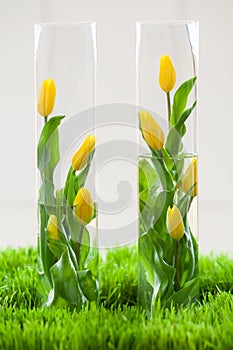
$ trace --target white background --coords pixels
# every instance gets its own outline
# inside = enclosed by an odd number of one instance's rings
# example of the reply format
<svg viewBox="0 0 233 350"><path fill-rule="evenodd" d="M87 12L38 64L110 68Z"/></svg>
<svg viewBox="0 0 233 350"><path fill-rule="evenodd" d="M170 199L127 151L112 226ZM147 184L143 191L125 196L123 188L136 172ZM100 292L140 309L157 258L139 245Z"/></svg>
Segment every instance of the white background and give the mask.
<svg viewBox="0 0 233 350"><path fill-rule="evenodd" d="M233 216L233 164L232 152L233 148L232 128L233 124L232 102L233 98L233 4L232 0L120 0L116 1L108 0L0 0L0 111L1 115L0 140L0 247L36 244L36 200L35 187L36 183L35 156L34 70L33 45L33 24L37 22L49 22L90 21L97 22L98 47L97 104L116 102L135 103L135 23L138 19L143 21L195 19L200 21L199 112L200 195L200 240L202 253L207 253L211 250L218 251L232 252L233 242L232 220Z"/></svg>

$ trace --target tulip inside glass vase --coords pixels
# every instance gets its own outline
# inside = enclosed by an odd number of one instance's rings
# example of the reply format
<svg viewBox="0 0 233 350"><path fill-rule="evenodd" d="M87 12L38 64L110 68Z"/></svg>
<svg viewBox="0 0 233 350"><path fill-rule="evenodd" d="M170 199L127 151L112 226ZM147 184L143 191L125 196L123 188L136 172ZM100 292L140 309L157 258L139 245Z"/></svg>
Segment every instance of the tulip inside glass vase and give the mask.
<svg viewBox="0 0 233 350"><path fill-rule="evenodd" d="M192 76L176 86L177 77L179 74L170 55L160 55L157 81L155 81L164 97L164 103L167 113L167 135L161 126L162 120L157 113L143 109L139 110L139 126L142 142L150 151L139 156L139 236L138 241L139 263L139 306L152 315L158 304L163 307L176 307L189 305L198 299L199 290L198 273L197 211L198 180L197 176L198 168L197 154L185 152L185 137L196 109L195 91L196 87L196 76Z"/></svg>
<svg viewBox="0 0 233 350"><path fill-rule="evenodd" d="M38 292L41 303L44 307L66 308L79 311L84 307L94 309L98 304L99 296L97 235L97 214L95 198L94 175L94 156L96 139L94 135L94 118L95 54L95 24L69 23L65 24L37 24L35 30L36 85L37 93L37 123L38 137L37 156L38 178L38 236L39 258L39 285ZM60 111L65 111L66 115L61 115Z"/></svg>
<svg viewBox="0 0 233 350"><path fill-rule="evenodd" d="M41 184L39 192L39 221L40 225L39 242L40 266L40 294L45 306L55 306L81 309L83 305L93 306L97 305L98 299L98 255L96 250L91 246L88 225L96 216L96 210L90 192L85 188L85 184L94 154L95 146L95 137L89 134L71 160L71 165L66 178L64 186L55 192L55 187L53 183L53 174L60 157L59 144L59 126L65 116L48 116L52 113L56 91L55 82L51 79L43 81L38 94L38 111L44 119L44 125L38 143L38 167L41 177Z"/></svg>

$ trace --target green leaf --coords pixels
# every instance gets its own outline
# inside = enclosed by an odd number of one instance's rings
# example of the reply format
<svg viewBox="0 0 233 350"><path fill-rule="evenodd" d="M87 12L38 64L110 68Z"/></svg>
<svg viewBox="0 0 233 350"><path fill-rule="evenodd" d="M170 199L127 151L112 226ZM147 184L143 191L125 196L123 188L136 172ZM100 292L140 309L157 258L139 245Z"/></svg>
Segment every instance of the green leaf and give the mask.
<svg viewBox="0 0 233 350"><path fill-rule="evenodd" d="M154 229L159 232L166 232L166 219L167 211L168 207L172 205L173 201L174 193L173 189L172 191L164 191L160 192L157 198L155 204L153 208L154 216Z"/></svg>
<svg viewBox="0 0 233 350"><path fill-rule="evenodd" d="M61 231L62 229L62 224L65 213L64 201L65 203L64 190L62 189L56 191L56 207L57 225L59 230Z"/></svg>
<svg viewBox="0 0 233 350"><path fill-rule="evenodd" d="M80 310L82 305L82 300L81 293L78 281L76 272L70 256L68 248L66 247L59 260L50 269L51 273L53 289L52 290L45 305L46 306L68 307L71 309L78 308L76 309Z"/></svg>
<svg viewBox="0 0 233 350"><path fill-rule="evenodd" d="M44 178L41 186L39 192L39 203L45 206L48 215L53 214L55 214L56 198L55 200L54 191L54 186L53 182L52 182L46 178Z"/></svg>
<svg viewBox="0 0 233 350"><path fill-rule="evenodd" d="M162 187L164 191L169 191L174 190L174 186L173 181L171 174L166 167L166 165L163 159L153 150L152 149L153 158L152 156L152 161L154 165L156 172L157 173Z"/></svg>
<svg viewBox="0 0 233 350"><path fill-rule="evenodd" d="M186 284L185 283L192 279L194 274L195 268L195 258L193 246L191 238L188 230L186 229L183 237L179 242L178 266L178 273L180 286L182 287Z"/></svg>
<svg viewBox="0 0 233 350"><path fill-rule="evenodd" d="M143 159L139 161L139 192L144 191L142 190L147 190L152 187L156 188L157 187L159 186L159 179L156 171L155 168L151 166L148 160L144 159Z"/></svg>
<svg viewBox="0 0 233 350"><path fill-rule="evenodd" d="M154 250L153 243L150 236L146 233L139 237L138 246L138 248L139 260L143 266L145 270L146 277L149 284L154 288L156 281L156 273L154 263Z"/></svg>
<svg viewBox="0 0 233 350"><path fill-rule="evenodd" d="M181 306L187 306L191 304L193 302L198 299L199 291L199 283L197 278L194 278L186 283L183 288L173 294L166 302L164 306L166 307L170 307L171 305L175 305L176 307Z"/></svg>
<svg viewBox="0 0 233 350"><path fill-rule="evenodd" d="M51 285L47 277L44 272L39 272L38 275L39 282L37 288L37 289L41 304L44 304L42 303L46 302L48 296L51 290Z"/></svg>
<svg viewBox="0 0 233 350"><path fill-rule="evenodd" d="M198 276L199 272L199 250L197 241L193 235L190 228L189 229L190 235L192 242L194 254L195 264L195 268L193 274L193 278Z"/></svg>
<svg viewBox="0 0 233 350"><path fill-rule="evenodd" d="M39 221L40 225L39 244L39 254L41 261L44 273L51 285L51 283L52 283L50 271L51 266L55 263L57 259L56 258L49 248L47 243L48 243L47 235L46 231L48 220L48 215L46 209L44 205L39 204Z"/></svg>
<svg viewBox="0 0 233 350"><path fill-rule="evenodd" d="M197 78L195 77L194 77L184 82L177 90L174 96L174 98L170 120L171 126L175 126L176 125L185 109L187 103L188 97L195 83Z"/></svg>
<svg viewBox="0 0 233 350"><path fill-rule="evenodd" d="M192 106L183 112L183 113L177 122L170 130L167 137L165 147L171 155L175 156L176 155L181 151L183 147L182 142L182 137L185 135L186 131L185 123L188 117L189 117L196 105L196 101L195 101Z"/></svg>
<svg viewBox="0 0 233 350"><path fill-rule="evenodd" d="M172 205L173 201L174 194L174 190L170 191L163 191L158 194L158 195L151 193L151 196L153 200L153 206L151 206L146 203L140 213L140 231L141 233L149 231L153 226L158 232L166 232L166 215L168 207ZM152 201L152 199L150 203L151 205Z"/></svg>
<svg viewBox="0 0 233 350"><path fill-rule="evenodd" d="M84 186L90 169L91 164L95 151L95 149L93 149L90 153L88 157L86 166L78 173L77 178L78 183L77 181L78 188L76 188L76 191L78 191L78 189Z"/></svg>
<svg viewBox="0 0 233 350"><path fill-rule="evenodd" d="M83 270L85 265L86 260L90 251L90 236L88 231L86 227L85 227L83 231L82 241L79 243L81 243L80 250L80 263L79 261L80 266L80 270Z"/></svg>
<svg viewBox="0 0 233 350"><path fill-rule="evenodd" d="M145 208L145 210L147 209L151 210L153 207L155 203L156 199L156 192L158 188L159 187L151 187L148 189L146 189L140 192L139 195L140 212L142 212Z"/></svg>
<svg viewBox="0 0 233 350"><path fill-rule="evenodd" d="M49 239L48 242L48 246L51 251L57 259L57 260L60 259L60 258L63 253L67 248L68 247L64 244L58 241L51 239Z"/></svg>
<svg viewBox="0 0 233 350"><path fill-rule="evenodd" d="M65 183L64 194L67 200L68 206L72 207L76 196L79 189L84 186L87 177L91 164L95 150L93 150L89 155L88 157L86 166L80 171L76 174L78 172L74 172L72 166L71 166L67 175L66 181Z"/></svg>
<svg viewBox="0 0 233 350"><path fill-rule="evenodd" d="M192 196L192 191L195 184L183 195L183 196L179 201L177 205L181 213L184 223L186 223L186 217L188 212L188 208L190 207L193 197Z"/></svg>
<svg viewBox="0 0 233 350"><path fill-rule="evenodd" d="M73 203L75 199L76 195L78 191L78 178L73 170L72 166L71 166L68 173L65 184L64 193L65 196L67 200L67 204L71 207L73 207Z"/></svg>
<svg viewBox="0 0 233 350"><path fill-rule="evenodd" d="M165 147L168 152L174 157L175 156L181 151L183 147L182 142L182 136L180 132L175 128L177 127L172 127L169 132L167 137Z"/></svg>
<svg viewBox="0 0 233 350"><path fill-rule="evenodd" d="M146 276L149 283L153 289L152 304L157 300L163 298L167 299L170 296L174 289L173 282L175 274L175 270L174 267L167 264L163 258L163 250L161 246L160 234L156 230L151 229L151 230L139 237L139 258L141 262L145 269Z"/></svg>
<svg viewBox="0 0 233 350"><path fill-rule="evenodd" d="M179 119L176 125L175 126L175 127L182 136L184 136L186 130L184 130L181 128L185 125L184 124L196 106L197 102L198 101L194 101L193 105L189 108L185 110Z"/></svg>
<svg viewBox="0 0 233 350"><path fill-rule="evenodd" d="M89 270L83 270L77 272L79 283L82 291L87 300L92 301L97 301L98 299L98 285L96 280L92 275L91 271Z"/></svg>
<svg viewBox="0 0 233 350"><path fill-rule="evenodd" d="M59 135L57 129L60 123L64 116L57 116L49 119L49 120L44 126L42 130L38 144L37 153L37 164L40 171L42 179L46 178L52 182L53 180L53 173L56 166L60 159L59 144Z"/></svg>
<svg viewBox="0 0 233 350"><path fill-rule="evenodd" d="M77 219L72 209L73 208L71 208L67 206L66 209L66 214L64 218L64 225L66 228L67 236L68 240L70 238L75 241L77 242L82 226L78 220Z"/></svg>
<svg viewBox="0 0 233 350"><path fill-rule="evenodd" d="M96 251L94 256L93 257L92 256L90 260L88 259L89 260L87 265L87 269L91 271L92 275L97 278L99 271L98 272L99 257L97 251Z"/></svg>
<svg viewBox="0 0 233 350"><path fill-rule="evenodd" d="M169 172L171 172L173 170L174 166L174 160L172 156L167 149L163 147L161 150L163 159L164 159L164 161Z"/></svg>
<svg viewBox="0 0 233 350"><path fill-rule="evenodd" d="M145 160L147 159L143 159L139 161L139 195L140 211L141 213L144 209L149 209L150 211L153 207L155 203L156 197L156 191L158 188L160 184L159 178L155 169L155 168L150 165L149 161ZM146 206L147 208L144 207Z"/></svg>

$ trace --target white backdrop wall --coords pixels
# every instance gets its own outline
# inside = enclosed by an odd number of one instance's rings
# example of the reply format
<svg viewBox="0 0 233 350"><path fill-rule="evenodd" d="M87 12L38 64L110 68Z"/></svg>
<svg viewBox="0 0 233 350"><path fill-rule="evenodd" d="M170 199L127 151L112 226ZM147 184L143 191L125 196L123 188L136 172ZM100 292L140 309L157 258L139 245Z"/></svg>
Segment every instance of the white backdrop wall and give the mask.
<svg viewBox="0 0 233 350"><path fill-rule="evenodd" d="M195 0L120 0L116 1L102 0L97 1L91 0L10 0L6 1L0 0L0 105L1 111L0 144L1 167L0 178L0 247L36 244L36 200L35 187L36 183L35 154L34 62L33 53L33 23L41 22L97 21L98 53L97 90L97 104L116 102L135 104L136 97L135 52L135 21L140 20L169 20L198 19L200 23L199 107L200 198L200 234L201 252L206 253L210 250L232 252L233 240L233 230L231 224L233 212L233 188L232 184L233 162L232 154L233 144L232 131L233 127L232 104L233 58L233 4L232 0Z"/></svg>

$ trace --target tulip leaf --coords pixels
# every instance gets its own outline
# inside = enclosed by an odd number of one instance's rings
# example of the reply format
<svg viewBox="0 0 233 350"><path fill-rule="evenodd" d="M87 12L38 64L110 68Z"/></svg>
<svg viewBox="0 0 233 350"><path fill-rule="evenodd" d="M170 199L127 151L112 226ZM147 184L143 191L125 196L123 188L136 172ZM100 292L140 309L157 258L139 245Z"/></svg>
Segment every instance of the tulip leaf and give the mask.
<svg viewBox="0 0 233 350"><path fill-rule="evenodd" d="M79 284L84 295L87 299L89 301L97 301L98 297L98 287L96 279L93 276L90 270L83 270L77 272Z"/></svg>
<svg viewBox="0 0 233 350"><path fill-rule="evenodd" d="M154 250L153 243L150 236L146 233L145 233L139 237L138 246L138 250L139 260L144 269L144 272L146 276L147 282L149 283L150 287L148 286L143 288L139 290L139 299L143 298L142 294L147 293L151 294L150 299L152 296L152 291L155 286L156 280L157 282L156 274L156 270L154 264ZM159 282L158 284L158 289L159 287Z"/></svg>
<svg viewBox="0 0 233 350"><path fill-rule="evenodd" d="M68 205L66 208L66 214L64 219L64 223L67 229L67 237L73 239L74 241L78 241L78 239L82 226L77 219L72 209Z"/></svg>
<svg viewBox="0 0 233 350"><path fill-rule="evenodd" d="M174 96L172 111L170 118L170 123L173 128L176 125L185 109L187 103L188 97L195 83L197 78L195 77L194 77L184 82L177 90Z"/></svg>
<svg viewBox="0 0 233 350"><path fill-rule="evenodd" d="M178 266L178 270L179 282L181 288L183 287L185 283L192 279L195 271L195 256L193 244L189 231L189 230L186 229L183 237L179 242Z"/></svg>
<svg viewBox="0 0 233 350"><path fill-rule="evenodd" d="M84 269L86 260L88 255L90 251L90 236L88 231L86 227L85 227L83 231L82 240L83 241L79 242L80 246L80 260L79 262L80 270L82 270Z"/></svg>
<svg viewBox="0 0 233 350"><path fill-rule="evenodd" d="M174 167L174 160L172 156L169 152L164 146L161 150L162 156L166 165L167 168L170 173Z"/></svg>
<svg viewBox="0 0 233 350"><path fill-rule="evenodd" d="M173 303L176 305L186 305L193 301L198 296L198 281L197 277L198 273L198 250L195 238L188 232L184 233L187 237L182 238L179 244L179 276L182 276L181 281L181 285L179 291L174 290L176 270L173 265L174 261L175 242L168 233L159 232L155 229L151 229L139 237L139 249L138 251L140 263L144 270L148 284L149 285L144 285L144 289L139 291L139 299L145 298L151 300L151 310L159 299L163 306L169 306Z"/></svg>
<svg viewBox="0 0 233 350"><path fill-rule="evenodd" d="M153 206L155 205L156 197L156 192L158 188L158 187L153 186L149 188L144 190L139 193L139 204L140 212L141 212L145 209L152 210Z"/></svg>
<svg viewBox="0 0 233 350"><path fill-rule="evenodd" d="M174 186L172 176L165 165L164 159L163 159L153 150L152 149L153 158L152 156L152 161L159 178L161 185L164 191L169 191L174 189Z"/></svg>
<svg viewBox="0 0 233 350"><path fill-rule="evenodd" d="M165 222L166 224L166 214L168 206L172 205L173 201L174 191L174 187L172 179L170 173L166 170L166 166L162 158L152 158L153 168L147 160L140 163L139 172L139 188L143 189L139 194L140 217L140 221L144 223L140 227L141 234L146 231L153 227L159 231L166 231ZM158 194L157 195L157 191L161 186L166 189ZM168 190L165 188L169 188L171 190Z"/></svg>
<svg viewBox="0 0 233 350"><path fill-rule="evenodd" d="M97 278L99 272L98 269L99 257L97 251L92 252L95 254L95 255L90 258L90 257L86 260L89 260L87 265L87 269L91 271L92 275Z"/></svg>
<svg viewBox="0 0 233 350"><path fill-rule="evenodd" d="M89 154L86 166L76 175L76 172L74 172L72 166L71 166L67 175L66 181L65 184L64 193L67 200L68 205L72 207L75 198L79 189L85 185L86 179L90 168L94 153L95 149Z"/></svg>
<svg viewBox="0 0 233 350"><path fill-rule="evenodd" d="M67 201L67 204L71 207L73 207L73 203L75 199L77 193L75 190L75 186L76 176L71 166L69 170L65 184L64 193L66 197Z"/></svg>
<svg viewBox="0 0 233 350"><path fill-rule="evenodd" d="M192 106L184 111L177 122L170 130L167 137L166 142L165 148L172 156L176 156L182 149L183 147L182 142L182 138L185 134L186 133L186 129L185 124L184 124L192 112L196 105L196 101L195 101Z"/></svg>
<svg viewBox="0 0 233 350"><path fill-rule="evenodd" d="M189 208L191 204L192 198L191 196L193 188L196 185L194 184L184 195L179 201L177 205L180 211L184 221L185 221L186 216Z"/></svg>
<svg viewBox="0 0 233 350"><path fill-rule="evenodd" d="M189 108L184 111L178 121L176 125L175 126L175 127L179 133L183 136L184 136L184 130L182 130L182 128L184 124L196 106L197 102L198 101L194 101L193 105Z"/></svg>
<svg viewBox="0 0 233 350"><path fill-rule="evenodd" d="M176 292L171 295L171 296L166 302L164 306L167 307L171 307L169 306L173 305L177 307L182 305L183 306L187 306L193 302L198 299L199 291L199 285L198 280L199 279L195 278L186 283L183 287L183 288Z"/></svg>
<svg viewBox="0 0 233 350"><path fill-rule="evenodd" d="M44 205L45 205L46 209L48 215L53 214L55 214L56 198L55 200L54 191L54 186L53 182L52 182L46 178L44 178L41 186L39 192L39 202Z"/></svg>
<svg viewBox="0 0 233 350"><path fill-rule="evenodd" d="M58 163L60 158L59 145L59 135L57 129L60 123L64 116L57 116L50 118L43 128L40 137L38 144L37 153L37 161L38 169L40 170L42 179L46 178L52 182L53 180L53 173L55 168Z"/></svg>
<svg viewBox="0 0 233 350"><path fill-rule="evenodd" d="M150 165L150 164L147 160L143 159L139 161L139 195L140 211L144 210L145 204L150 210L153 207L156 197L155 193L160 184L158 176L154 167Z"/></svg>
<svg viewBox="0 0 233 350"><path fill-rule="evenodd" d="M65 244L62 243L52 239L49 239L48 242L48 246L51 251L57 259L57 260L60 259L61 256L66 249L67 248Z"/></svg>
<svg viewBox="0 0 233 350"><path fill-rule="evenodd" d="M175 274L175 270L173 266L167 264L163 258L163 247L161 246L160 233L153 229L151 229L146 233L139 237L139 258L141 262L144 267L148 282L152 288L145 286L143 291L138 292L141 293L150 293L151 295L152 306L155 300L162 299L168 299L173 292L174 287L172 282L174 279ZM144 296L140 295L139 294L139 298Z"/></svg>
<svg viewBox="0 0 233 350"><path fill-rule="evenodd" d="M65 205L64 190L62 189L56 191L56 212L57 222L57 226L60 232L61 230L62 232L62 224L65 213Z"/></svg>
<svg viewBox="0 0 233 350"><path fill-rule="evenodd" d="M52 306L63 307L65 306L71 309L77 308L79 310L81 309L82 301L81 293L76 272L76 271L71 258L67 247L65 247L63 252L60 258L50 269L51 273L53 289L52 290L45 305L46 306Z"/></svg>
<svg viewBox="0 0 233 350"><path fill-rule="evenodd" d="M152 210L153 210L154 214L154 228L159 232L166 232L166 216L168 207L172 205L173 201L174 193L174 191L164 191L160 192L156 199L155 204Z"/></svg>
<svg viewBox="0 0 233 350"><path fill-rule="evenodd" d="M165 149L173 156L177 155L182 148L182 136L178 130L177 131L176 127L172 127L169 132L166 141Z"/></svg>
<svg viewBox="0 0 233 350"><path fill-rule="evenodd" d="M144 191L142 190L147 190L151 187L155 187L155 188L159 186L159 179L156 171L155 168L150 165L149 161L145 160L147 159L143 159L139 161L139 192Z"/></svg>
<svg viewBox="0 0 233 350"><path fill-rule="evenodd" d="M52 281L51 278L50 269L55 262L56 262L56 258L49 248L48 246L47 229L46 231L48 220L48 215L45 206L41 204L39 204L39 219L40 225L39 246L39 254L44 273L51 285Z"/></svg>
<svg viewBox="0 0 233 350"><path fill-rule="evenodd" d="M38 275L39 283L37 289L41 304L42 304L46 301L51 290L51 285L47 277L44 272L40 271L39 271Z"/></svg>
<svg viewBox="0 0 233 350"><path fill-rule="evenodd" d="M91 164L95 151L95 149L93 149L88 156L87 163L85 167L78 173L77 178L78 187L77 190L78 192L78 189L84 186L90 169Z"/></svg>

